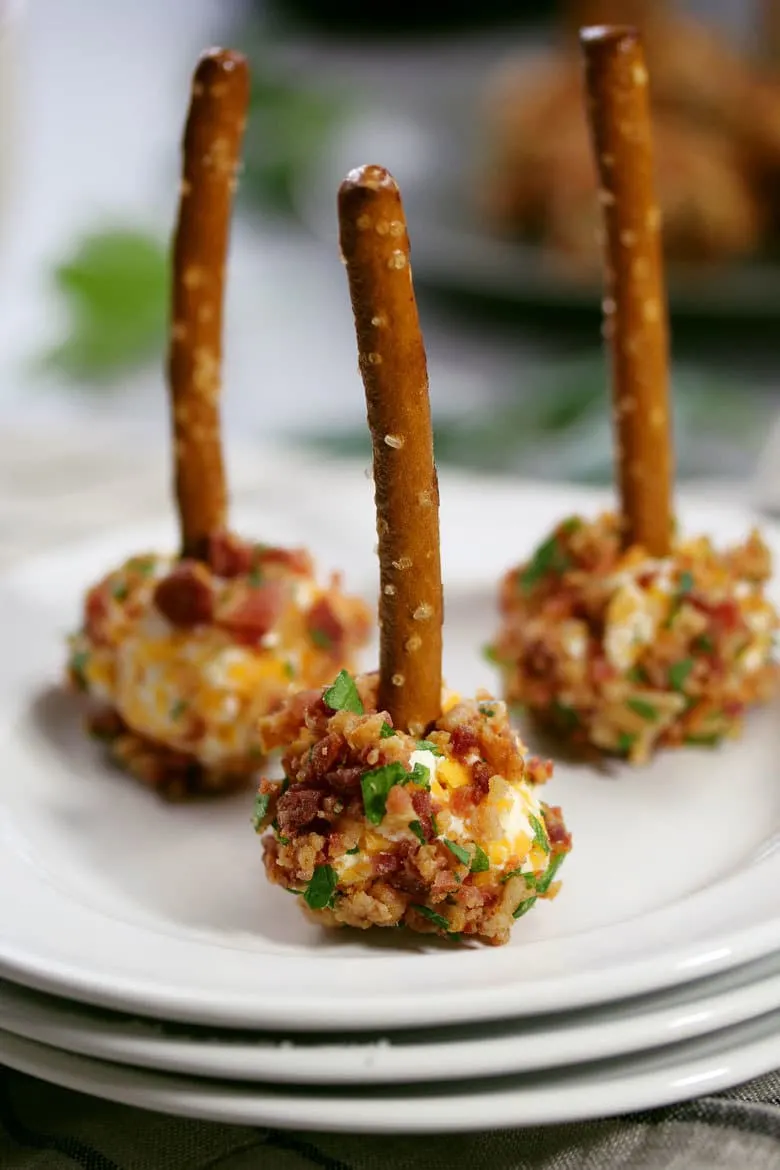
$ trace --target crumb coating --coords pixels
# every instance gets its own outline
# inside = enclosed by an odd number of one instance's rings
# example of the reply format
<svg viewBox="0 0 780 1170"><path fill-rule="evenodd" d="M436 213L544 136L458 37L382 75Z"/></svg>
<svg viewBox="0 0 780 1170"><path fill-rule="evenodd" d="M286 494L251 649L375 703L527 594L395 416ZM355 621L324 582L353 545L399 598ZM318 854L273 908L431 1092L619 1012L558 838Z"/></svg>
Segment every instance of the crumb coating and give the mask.
<svg viewBox="0 0 780 1170"><path fill-rule="evenodd" d="M643 763L658 746L713 745L740 732L743 713L750 705L767 700L777 687L778 672L772 649L779 618L764 589L772 571L770 553L756 530L741 544L719 552L707 537L675 542L670 558L652 559L638 546L621 552L617 517L606 513L591 523L575 516L562 521L529 561L507 572L499 591L503 622L489 654L502 673L505 697L578 745Z"/></svg>
<svg viewBox="0 0 780 1170"><path fill-rule="evenodd" d="M407 926L418 932L474 938L495 945L507 942L514 922L540 901L557 895L556 873L572 842L559 811L539 800L538 790L552 772L551 763L524 756L525 748L509 723L505 704L485 694L474 700L446 699L443 713L421 741L391 726L387 713L376 710L377 676L366 675L351 681L347 709L332 710L333 688L299 695L269 720L268 741L286 744L282 760L285 779L280 783L263 780L257 797L255 827L264 837L265 867L270 881L296 893L307 915L325 927Z"/></svg>
<svg viewBox="0 0 780 1170"><path fill-rule="evenodd" d="M80 630L70 638L69 681L100 705L92 721L92 732L109 743L114 759L144 782L173 796L233 788L256 771L266 751L258 723L298 687L322 684L342 666L349 665L369 634L370 614L362 600L345 596L336 577L324 586L317 583L308 553L248 543L227 535L213 538L207 563L154 555L133 556L88 591Z"/></svg>

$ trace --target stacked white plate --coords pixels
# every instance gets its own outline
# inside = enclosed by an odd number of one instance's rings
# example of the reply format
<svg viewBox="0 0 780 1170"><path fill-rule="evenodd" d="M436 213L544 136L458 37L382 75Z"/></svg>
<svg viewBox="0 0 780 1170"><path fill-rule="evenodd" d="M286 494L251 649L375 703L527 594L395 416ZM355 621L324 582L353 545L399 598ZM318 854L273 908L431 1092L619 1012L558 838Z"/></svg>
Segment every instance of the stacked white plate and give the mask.
<svg viewBox="0 0 780 1170"><path fill-rule="evenodd" d="M433 942L399 932L324 934L304 921L291 898L265 883L259 844L250 827L251 792L219 803L168 806L111 769L82 732L78 703L60 690L64 636L75 621L83 588L131 550L173 546L173 528L162 522L120 531L16 566L0 580L0 762L0 1062L80 1090L154 1109L243 1123L376 1132L494 1128L619 1113L712 1092L780 1065L780 719L774 706L750 717L743 740L717 749L667 752L643 769L558 763L548 798L562 805L575 841L559 898L517 922L510 946L496 949ZM607 501L596 493L442 478L442 534L447 603L445 669L449 682L466 694L495 681L480 652L496 626L496 581L510 564L528 554L557 518L573 511L594 512ZM357 471L291 475L282 505L259 504L234 518L236 528L267 540L309 545L324 567L340 566L352 588L375 594L371 486ZM742 509L691 500L681 507L684 528L728 541L743 536L753 521ZM780 529L765 523L764 532L780 564Z"/></svg>

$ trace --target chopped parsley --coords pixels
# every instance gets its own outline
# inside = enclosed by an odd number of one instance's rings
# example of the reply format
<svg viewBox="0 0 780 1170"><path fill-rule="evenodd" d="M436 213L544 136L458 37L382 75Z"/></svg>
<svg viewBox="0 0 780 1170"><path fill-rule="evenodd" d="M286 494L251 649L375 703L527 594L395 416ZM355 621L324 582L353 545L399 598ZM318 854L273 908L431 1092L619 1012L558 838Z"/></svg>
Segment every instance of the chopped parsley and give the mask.
<svg viewBox="0 0 780 1170"><path fill-rule="evenodd" d="M626 672L627 679L634 683L643 684L647 682L647 675L645 669L640 665L635 665Z"/></svg>
<svg viewBox="0 0 780 1170"><path fill-rule="evenodd" d="M623 731L618 734L616 747L617 751L626 754L632 749L638 737L634 734Z"/></svg>
<svg viewBox="0 0 780 1170"><path fill-rule="evenodd" d="M183 699L178 699L171 706L169 714L171 719L175 721L179 720L186 711L188 707L187 701Z"/></svg>
<svg viewBox="0 0 780 1170"><path fill-rule="evenodd" d="M304 892L304 899L309 907L313 910L318 910L329 908L333 905L337 882L337 873L330 865L319 865L315 867L313 875Z"/></svg>
<svg viewBox="0 0 780 1170"><path fill-rule="evenodd" d="M72 655L69 665L72 674L79 688L82 690L87 690L87 683L85 671L89 658L89 651L80 651Z"/></svg>
<svg viewBox="0 0 780 1170"><path fill-rule="evenodd" d="M430 820L431 819L432 830L434 837L438 837L440 833L436 817L435 812L431 812Z"/></svg>
<svg viewBox="0 0 780 1170"><path fill-rule="evenodd" d="M470 866L471 856L468 850L456 842L443 837L442 842L453 855L463 864Z"/></svg>
<svg viewBox="0 0 780 1170"><path fill-rule="evenodd" d="M292 663L288 659L284 663L283 668L285 676L289 680L293 680L295 677L295 669Z"/></svg>
<svg viewBox="0 0 780 1170"><path fill-rule="evenodd" d="M566 854L561 852L554 855L551 859L546 871L542 877L534 882L538 895L542 896L546 894L565 858Z"/></svg>
<svg viewBox="0 0 780 1170"><path fill-rule="evenodd" d="M253 809L252 822L255 831L259 831L264 821L268 811L270 803L270 793L266 792L261 792L256 795Z"/></svg>
<svg viewBox="0 0 780 1170"><path fill-rule="evenodd" d="M649 722L656 722L659 717L659 713L656 707L642 699L636 698L629 698L626 703L629 708L638 715Z"/></svg>
<svg viewBox="0 0 780 1170"><path fill-rule="evenodd" d="M443 754L438 745L428 740L421 740L417 741L417 749L419 750L431 752L434 756L441 757Z"/></svg>
<svg viewBox="0 0 780 1170"><path fill-rule="evenodd" d="M426 788L429 784L430 772L424 765L416 764L411 772L407 772L401 763L394 762L365 773L360 780L366 817L372 824L379 825L385 816L387 798L393 786L413 783Z"/></svg>
<svg viewBox="0 0 780 1170"><path fill-rule="evenodd" d="M518 919L525 915L535 904L538 896L534 895L520 903L513 914L513 919Z"/></svg>
<svg viewBox="0 0 780 1170"><path fill-rule="evenodd" d="M479 709L480 713L487 718L491 718L495 716L495 708L491 705L486 705L480 702Z"/></svg>
<svg viewBox="0 0 780 1170"><path fill-rule="evenodd" d="M722 733L710 733L712 734L694 735L687 735L684 740L685 744L692 746L716 746L722 738Z"/></svg>
<svg viewBox="0 0 780 1170"><path fill-rule="evenodd" d="M120 581L115 584L111 590L113 598L122 603L127 597L129 592L127 584L125 581Z"/></svg>
<svg viewBox="0 0 780 1170"><path fill-rule="evenodd" d="M413 907L419 914L427 919L439 928L448 932L450 931L450 926L449 922L446 918L430 908L426 906L413 903Z"/></svg>
<svg viewBox="0 0 780 1170"><path fill-rule="evenodd" d="M482 650L482 654L485 660L492 665L500 669L511 664L507 660L500 657L495 646L491 644L486 644Z"/></svg>
<svg viewBox="0 0 780 1170"><path fill-rule="evenodd" d="M480 845L475 844L475 853L471 860L470 868L472 873L484 872L490 870L490 862L487 854Z"/></svg>
<svg viewBox="0 0 780 1170"><path fill-rule="evenodd" d="M501 876L501 884L504 884L514 877L522 877L526 883L531 888L536 888L536 879L533 872L523 872L522 868L517 868Z"/></svg>
<svg viewBox="0 0 780 1170"><path fill-rule="evenodd" d="M692 573L686 570L680 574L678 585L678 596L684 596L690 593L694 587L694 579Z"/></svg>
<svg viewBox="0 0 780 1170"><path fill-rule="evenodd" d="M711 654L715 650L713 639L707 634L702 634L693 640L692 648L697 651L702 651L700 652Z"/></svg>
<svg viewBox="0 0 780 1170"><path fill-rule="evenodd" d="M684 685L694 665L693 660L689 658L685 658L675 663L669 669L668 676L670 685L674 690L681 691L684 689Z"/></svg>
<svg viewBox="0 0 780 1170"><path fill-rule="evenodd" d="M149 576L155 571L156 561L154 557L136 557L128 561L126 568L131 571L137 573L142 576Z"/></svg>
<svg viewBox="0 0 780 1170"><path fill-rule="evenodd" d="M259 566L255 565L250 571L247 578L248 583L251 588L258 588L263 584L264 576L262 569Z"/></svg>
<svg viewBox="0 0 780 1170"><path fill-rule="evenodd" d="M396 736L397 732L387 722L383 722L380 731L380 738L384 739Z"/></svg>
<svg viewBox="0 0 780 1170"><path fill-rule="evenodd" d="M338 675L332 685L324 690L323 695L324 702L333 711L343 710L359 714L364 714L364 708L354 680L347 670L342 670Z"/></svg>
<svg viewBox="0 0 780 1170"><path fill-rule="evenodd" d="M580 718L576 710L571 706L556 699L553 703L553 708L557 717L562 725L566 730L570 731L580 726Z"/></svg>
<svg viewBox="0 0 780 1170"><path fill-rule="evenodd" d="M534 837L534 841L545 853L550 854L550 844L544 827L540 820L534 815L530 815L528 819L533 831Z"/></svg>
<svg viewBox="0 0 780 1170"><path fill-rule="evenodd" d="M564 534L569 535L578 530L582 527L582 520L579 516L573 515L562 522L559 527Z"/></svg>
<svg viewBox="0 0 780 1170"><path fill-rule="evenodd" d="M525 593L529 593L542 578L551 572L562 573L570 565L570 560L561 547L557 534L553 534L537 548L529 562L518 572L518 579L521 590Z"/></svg>
<svg viewBox="0 0 780 1170"><path fill-rule="evenodd" d="M309 631L311 641L320 649L328 649L332 648L333 640L331 636L324 630L318 628L314 628Z"/></svg>
<svg viewBox="0 0 780 1170"><path fill-rule="evenodd" d="M418 820L414 820L409 823L409 828L423 845L426 844L426 837L420 821Z"/></svg>
<svg viewBox="0 0 780 1170"><path fill-rule="evenodd" d="M346 855L354 855L358 854L359 850L359 846L356 846L346 851Z"/></svg>

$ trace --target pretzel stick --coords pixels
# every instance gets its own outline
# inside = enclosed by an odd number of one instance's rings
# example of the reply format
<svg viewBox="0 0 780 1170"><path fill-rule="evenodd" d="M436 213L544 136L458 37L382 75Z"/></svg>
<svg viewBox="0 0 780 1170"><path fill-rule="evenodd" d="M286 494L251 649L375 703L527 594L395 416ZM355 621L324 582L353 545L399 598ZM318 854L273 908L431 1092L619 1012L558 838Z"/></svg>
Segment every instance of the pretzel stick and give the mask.
<svg viewBox="0 0 780 1170"><path fill-rule="evenodd" d="M434 460L426 358L413 288L408 237L399 189L391 175L379 166L365 166L351 172L339 188L340 247L346 265L357 336L359 363L365 389L369 427L372 439L380 571L380 660L379 707L389 713L395 726L420 736L441 712L442 603L437 478Z"/></svg>
<svg viewBox="0 0 780 1170"><path fill-rule="evenodd" d="M605 226L605 263L604 334L611 347L613 409L615 418L617 474L621 504L624 547L640 543L653 557L669 554L672 531L671 493L672 449L668 376L668 334L659 209L654 194L648 79L639 35L631 28L601 26L581 30L592 141L601 187L599 195Z"/></svg>
<svg viewBox="0 0 780 1170"><path fill-rule="evenodd" d="M168 369L174 446L175 488L180 523L182 556L203 557L210 534L226 527L227 497L221 447L219 405L221 379L223 298L232 201L249 98L249 72L244 56L228 50L212 49L202 56L194 73L189 111L183 139L183 173L173 251L172 298Z"/></svg>

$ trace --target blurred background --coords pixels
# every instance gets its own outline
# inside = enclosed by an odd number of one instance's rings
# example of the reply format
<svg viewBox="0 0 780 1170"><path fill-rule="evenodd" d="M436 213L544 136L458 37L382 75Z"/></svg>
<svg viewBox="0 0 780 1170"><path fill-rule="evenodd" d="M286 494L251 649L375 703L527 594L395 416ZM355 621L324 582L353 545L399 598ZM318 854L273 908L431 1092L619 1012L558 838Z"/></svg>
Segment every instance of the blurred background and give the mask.
<svg viewBox="0 0 780 1170"><path fill-rule="evenodd" d="M253 65L254 93L230 267L225 408L226 432L248 443L289 442L332 456L366 458L368 447L347 290L336 247L335 191L344 171L362 162L382 162L394 171L405 195L436 416L439 462L480 470L599 482L611 475L609 412L599 329L600 277L594 234L596 207L576 55L576 26L582 21L629 19L645 29L655 111L658 182L665 218L674 345L674 383L679 470L683 478L744 477L752 472L780 404L780 5L764 0L571 0L419 0L391 5L334 0L0 0L0 423L28 434L108 428L124 441L164 442L168 421L161 373L167 296L167 250L176 201L179 147L191 69L201 48L219 42L245 50Z"/></svg>

